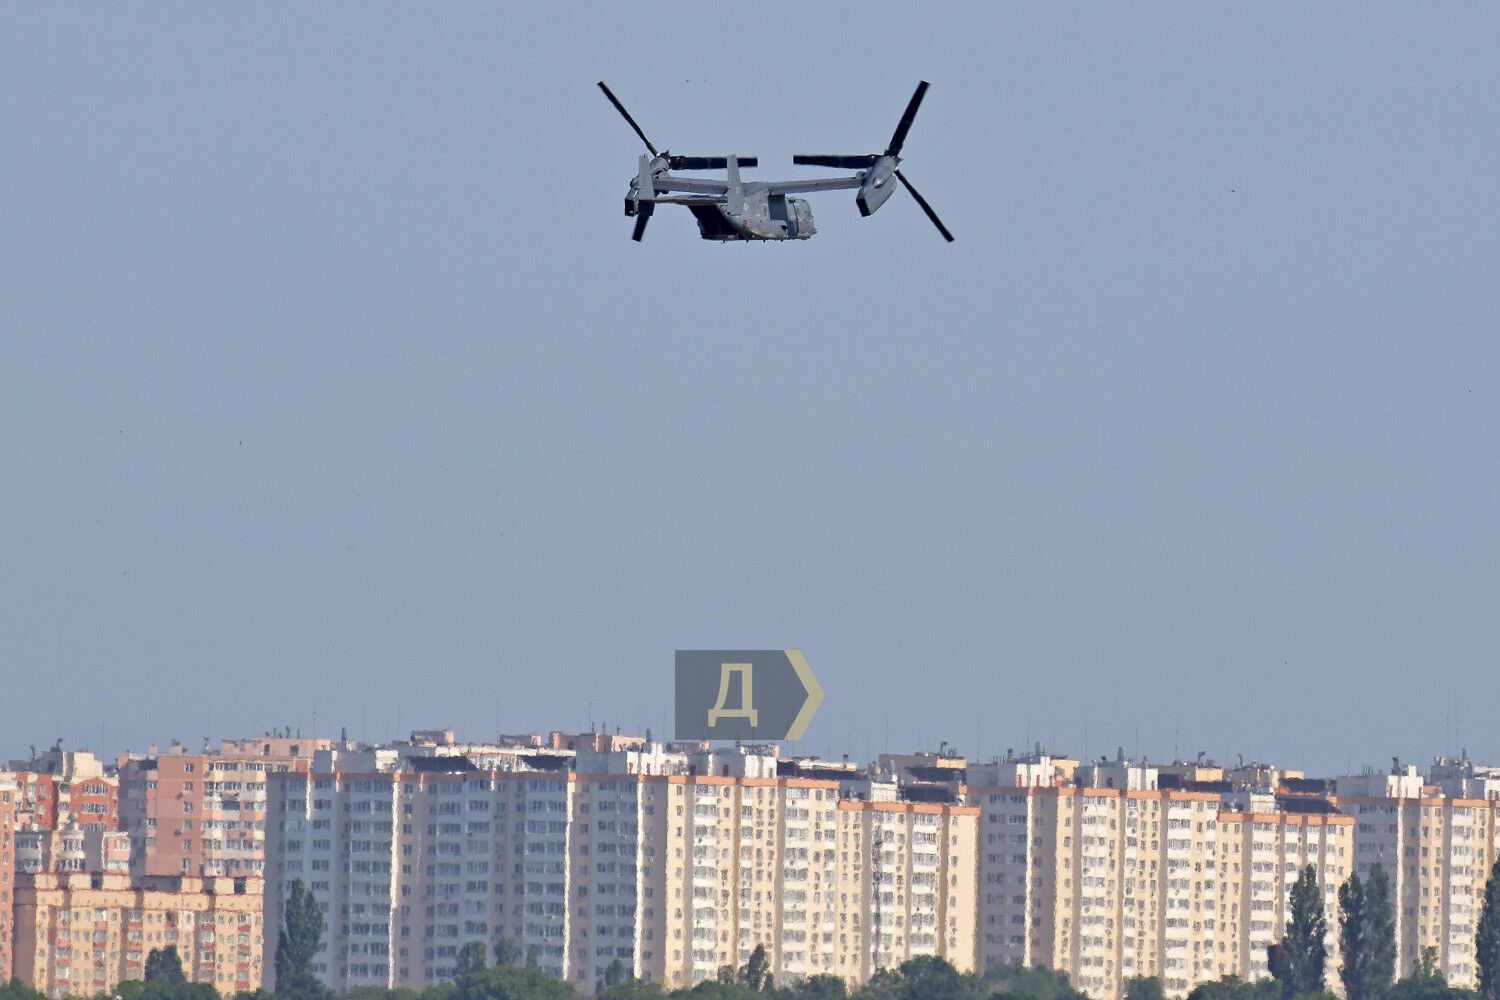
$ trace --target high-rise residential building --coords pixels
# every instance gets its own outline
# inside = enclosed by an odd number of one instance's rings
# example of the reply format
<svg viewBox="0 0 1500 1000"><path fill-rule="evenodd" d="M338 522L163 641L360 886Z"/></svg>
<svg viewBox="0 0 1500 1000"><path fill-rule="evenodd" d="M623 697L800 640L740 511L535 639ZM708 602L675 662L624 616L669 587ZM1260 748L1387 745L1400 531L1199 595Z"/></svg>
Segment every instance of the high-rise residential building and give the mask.
<svg viewBox="0 0 1500 1000"><path fill-rule="evenodd" d="M1280 804L1269 800L1248 811L1221 811L1218 816L1216 877L1218 888L1218 946L1214 972L1216 977L1233 976L1248 980L1267 978L1268 947L1283 936L1289 916L1291 887L1310 864L1317 875L1328 928L1326 941L1330 988L1338 988L1336 974L1340 964L1337 891L1353 871L1353 819L1327 807L1327 800L1283 798Z"/></svg>
<svg viewBox="0 0 1500 1000"><path fill-rule="evenodd" d="M94 825L84 826L70 825L56 830L22 830L15 835L15 864L17 871L28 874L51 873L130 874L130 842L128 834Z"/></svg>
<svg viewBox="0 0 1500 1000"><path fill-rule="evenodd" d="M133 869L137 876L193 875L205 877L259 875L263 869L266 786L268 774L305 769L314 752L332 746L330 740L277 735L257 739L223 740L217 749L192 754L176 742L163 754L153 748L144 756L121 756L118 761L120 796L120 826L131 836Z"/></svg>
<svg viewBox="0 0 1500 1000"><path fill-rule="evenodd" d="M673 988L716 976L724 966L739 966L762 944L778 980L825 972L858 978L918 954L942 955L961 968L973 968L974 810L956 803L898 802L895 789L849 793L852 771L789 766L764 748L674 750L613 739L572 751L537 745L469 754L419 753L409 748L318 753L309 772L272 774L269 799L267 920L275 926L292 881L302 880L327 915L328 931L315 971L336 990L363 985L418 986L449 978L462 945L508 938L548 972L590 990L616 960L630 973Z"/></svg>
<svg viewBox="0 0 1500 1000"><path fill-rule="evenodd" d="M0 773L0 983L9 982L12 977L13 963L12 954L13 930L12 917L16 876L14 844L18 787L12 775Z"/></svg>
<svg viewBox="0 0 1500 1000"><path fill-rule="evenodd" d="M1079 989L1100 1000L1119 998L1125 981L1136 976L1159 976L1169 996L1184 996L1199 984L1229 974L1263 976L1265 958L1254 951L1284 931L1287 892L1305 863L1317 866L1330 907L1351 863L1350 820L1326 809L1315 815L1284 815L1272 794L1256 800L1267 814L1236 811L1233 784L1173 775L1175 787L1160 787L1156 768L1131 764L1121 754L1116 760L1078 766L1070 783L1061 782L1050 760L1039 755L968 767L967 800L980 808L978 922L981 967L1009 964L1051 967L1068 973ZM1246 857L1256 873L1275 863L1274 878L1249 880ZM1330 985L1336 981L1336 941L1330 940Z"/></svg>
<svg viewBox="0 0 1500 1000"><path fill-rule="evenodd" d="M976 845L979 809L954 803L858 800L842 797L837 804L839 856L833 870L838 884L837 937L822 934L823 965L802 970L803 974L831 972L853 983L866 981L881 969L895 968L908 959L921 955L941 956L963 972L977 969L976 914Z"/></svg>
<svg viewBox="0 0 1500 1000"><path fill-rule="evenodd" d="M1354 819L1354 865L1363 878L1378 863L1389 878L1396 925L1398 973L1413 967L1429 948L1452 986L1477 986L1474 941L1485 885L1500 846L1500 782L1459 762L1440 759L1433 769L1432 782L1425 782L1414 767L1395 764L1388 773L1371 772L1334 779L1337 806Z"/></svg>
<svg viewBox="0 0 1500 1000"><path fill-rule="evenodd" d="M20 876L14 895L15 979L52 997L98 995L112 990L122 981L143 979L146 956L155 948L175 945L188 980L213 984L223 996L260 987L263 948L262 882L258 879L147 878L133 886L126 875L40 874Z"/></svg>
<svg viewBox="0 0 1500 1000"><path fill-rule="evenodd" d="M86 751L65 750L59 740L57 745L24 761L12 761L10 772L18 787L17 822L19 828L36 831L49 831L70 827L98 827L111 830L118 828L118 782L94 755Z"/></svg>

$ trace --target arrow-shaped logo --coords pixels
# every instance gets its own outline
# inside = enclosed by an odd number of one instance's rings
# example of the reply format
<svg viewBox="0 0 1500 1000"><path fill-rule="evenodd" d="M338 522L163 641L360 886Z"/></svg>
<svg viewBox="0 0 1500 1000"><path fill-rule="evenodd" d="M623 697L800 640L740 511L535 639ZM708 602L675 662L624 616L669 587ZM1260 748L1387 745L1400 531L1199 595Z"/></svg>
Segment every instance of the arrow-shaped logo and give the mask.
<svg viewBox="0 0 1500 1000"><path fill-rule="evenodd" d="M676 739L719 740L801 740L825 694L800 650L677 650L676 655Z"/></svg>

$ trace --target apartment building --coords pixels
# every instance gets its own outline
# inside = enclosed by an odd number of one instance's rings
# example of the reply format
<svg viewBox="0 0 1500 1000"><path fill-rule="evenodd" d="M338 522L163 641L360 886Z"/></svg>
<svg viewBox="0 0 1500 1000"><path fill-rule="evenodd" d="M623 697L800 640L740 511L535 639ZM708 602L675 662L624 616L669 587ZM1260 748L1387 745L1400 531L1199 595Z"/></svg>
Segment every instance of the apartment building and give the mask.
<svg viewBox="0 0 1500 1000"><path fill-rule="evenodd" d="M19 876L14 895L15 979L51 997L96 995L110 991L122 981L143 979L146 957L153 948L175 945L188 980L213 984L223 996L259 988L264 947L261 884L259 879L148 878L134 887L125 875L40 874Z"/></svg>
<svg viewBox="0 0 1500 1000"><path fill-rule="evenodd" d="M948 803L861 801L844 798L837 803L839 853L831 873L838 879L837 938L823 935L825 957L831 944L835 962L802 971L833 973L851 982L864 982L882 968L894 968L919 954L942 957L963 972L977 969L976 898L978 808Z"/></svg>
<svg viewBox="0 0 1500 1000"><path fill-rule="evenodd" d="M263 869L266 786L267 774L306 769L314 752L331 747L330 740L269 735L261 739L223 740L217 749L192 754L175 741L164 754L153 748L144 756L123 755L118 759L120 826L131 838L134 873L138 876L193 875L207 877L259 875Z"/></svg>
<svg viewBox="0 0 1500 1000"><path fill-rule="evenodd" d="M1483 775L1457 773L1440 759L1431 782L1423 780L1415 767L1395 764L1390 772L1342 776L1335 780L1335 802L1356 821L1353 834L1355 866L1363 878L1377 862L1390 880L1396 928L1398 973L1411 968L1429 947L1452 985L1471 988L1477 985L1474 941L1485 885L1500 846L1500 782Z"/></svg>
<svg viewBox="0 0 1500 1000"><path fill-rule="evenodd" d="M91 826L112 830L118 828L118 781L113 775L106 774L103 764L90 752L65 750L60 741L57 745L24 761L12 761L9 774L19 787L16 808L18 828L48 832L70 826L86 827Z"/></svg>
<svg viewBox="0 0 1500 1000"><path fill-rule="evenodd" d="M1222 774L1174 772L1171 788L1160 787L1158 769L1129 763L1121 753L1116 760L1078 766L1066 784L1050 760L1039 754L971 768L965 800L979 808L978 934L981 967L1011 963L1059 968L1091 997L1108 1000L1121 996L1125 980L1138 976L1159 976L1169 996L1184 996L1199 984L1229 973L1250 978L1265 976L1264 945L1284 933L1288 891L1305 863L1317 865L1334 927L1336 923L1336 891L1352 866L1352 821L1319 802L1289 801L1284 808L1274 795L1256 796L1257 810L1249 813L1248 794ZM1330 934L1330 983L1336 982L1337 942Z"/></svg>
<svg viewBox="0 0 1500 1000"><path fill-rule="evenodd" d="M1079 784L1050 786L1034 784L968 788L968 801L980 808L978 913L981 966L1014 963L1046 966L1068 972L1080 989L1099 999L1119 996L1125 979L1137 976L1160 976L1169 995L1184 995L1200 982L1215 978L1216 928L1215 870L1217 795L1156 789L1155 770L1120 764L1111 768L1092 764L1079 769ZM1037 764L1022 763L1019 779L1031 778Z"/></svg>
<svg viewBox="0 0 1500 1000"><path fill-rule="evenodd" d="M1353 818L1328 808L1326 800L1283 798L1280 804L1269 796L1251 811L1221 811L1218 816L1217 846L1218 930L1214 976L1232 975L1247 980L1267 978L1267 948L1283 936L1289 916L1290 890L1308 864L1316 869L1329 930L1326 940L1330 988L1336 988L1336 973L1340 963L1337 891L1354 870Z"/></svg>
<svg viewBox="0 0 1500 1000"><path fill-rule="evenodd" d="M60 829L48 830L23 829L15 834L15 866L17 871L27 874L51 873L130 874L130 842L128 834L95 825L83 826L69 825Z"/></svg>
<svg viewBox="0 0 1500 1000"><path fill-rule="evenodd" d="M301 878L327 914L328 932L315 971L337 990L363 985L418 986L450 978L458 950L467 942L509 938L553 975L590 990L617 959L633 974L673 988L716 976L723 967L742 965L757 945L765 946L773 974L783 979L823 972L861 976L916 954L940 954L964 968L974 967L972 842L978 811L954 804L854 801L845 797L836 778L811 778L796 766L783 775L774 751L750 747L718 752L637 744L599 750L591 740L582 751L527 746L481 768L469 756L376 750L320 752L309 771L272 774L269 797L267 920L276 925L292 880Z"/></svg>
<svg viewBox="0 0 1500 1000"><path fill-rule="evenodd" d="M16 826L16 806L18 795L18 787L12 775L0 773L0 984L11 981L13 970L12 949L13 935L12 914L14 902L13 897L16 880L16 870L14 850L14 830Z"/></svg>

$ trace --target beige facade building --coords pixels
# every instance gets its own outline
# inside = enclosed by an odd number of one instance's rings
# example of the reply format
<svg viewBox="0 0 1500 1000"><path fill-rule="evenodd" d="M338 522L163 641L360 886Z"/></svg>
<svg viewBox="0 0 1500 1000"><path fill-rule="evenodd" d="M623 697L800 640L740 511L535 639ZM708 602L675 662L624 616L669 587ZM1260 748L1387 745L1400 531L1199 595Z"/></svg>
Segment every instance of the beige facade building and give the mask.
<svg viewBox="0 0 1500 1000"><path fill-rule="evenodd" d="M1393 773L1346 776L1336 779L1336 803L1354 822L1354 863L1363 878L1377 862L1390 880L1398 946L1397 969L1400 975L1420 961L1425 950L1431 948L1451 985L1472 988L1477 985L1474 942L1485 885L1500 846L1500 782L1490 778L1441 773L1441 761L1432 783L1424 782L1413 767L1394 767Z"/></svg>
<svg viewBox="0 0 1500 1000"><path fill-rule="evenodd" d="M467 755L399 755L386 750L320 753L309 772L271 775L267 921L275 927L292 880L302 879L327 914L328 934L315 971L338 991L361 985L420 986L449 978L463 944L509 938L552 974L590 991L616 959L632 974L674 988L716 976L724 966L740 966L763 944L778 981L829 972L856 980L918 954L942 955L964 970L975 967L973 896L977 810L952 803L906 803L869 791L857 801L837 767L829 778L783 775L775 753L754 748L724 752L683 751L640 745L624 749L567 751L545 748L489 757L497 766L480 769Z"/></svg>
<svg viewBox="0 0 1500 1000"><path fill-rule="evenodd" d="M1353 818L1330 811L1295 812L1277 811L1273 803L1267 803L1265 811L1247 812L1224 811L1219 814L1217 839L1218 937L1214 975L1256 980L1268 977L1267 948L1285 934L1291 888L1307 865L1312 865L1318 874L1329 932L1326 940L1330 988L1338 988L1339 947L1337 891L1354 869Z"/></svg>
<svg viewBox="0 0 1500 1000"><path fill-rule="evenodd" d="M1318 867L1332 926L1336 927L1336 891L1352 866L1352 820L1332 812L1317 815L1285 814L1272 794L1258 798L1267 814L1233 811L1230 792L1158 787L1157 769L1117 761L1079 766L1071 784L1047 784L1050 762L1028 759L971 769L971 779L1003 779L1009 784L967 788L967 800L980 808L978 929L981 967L1014 963L1065 970L1077 987L1098 1000L1120 997L1125 981L1136 976L1159 976L1168 996L1183 997L1197 985L1230 974L1256 979L1265 975L1264 946L1284 933L1287 893L1305 864ZM1329 983L1335 985L1338 963L1336 935L1330 934Z"/></svg>
<svg viewBox="0 0 1500 1000"><path fill-rule="evenodd" d="M262 887L259 879L149 879L135 888L124 875L21 875L14 901L15 977L26 985L53 997L92 995L111 990L122 981L143 979L146 956L154 948L175 945L188 980L213 984L223 996L260 987L263 946Z"/></svg>
<svg viewBox="0 0 1500 1000"><path fill-rule="evenodd" d="M93 825L81 826L70 824L56 830L38 830L26 828L15 834L15 864L17 871L28 874L55 873L130 874L130 842L128 834Z"/></svg>
<svg viewBox="0 0 1500 1000"><path fill-rule="evenodd" d="M835 974L853 983L866 981L882 968L895 968L908 959L924 954L942 957L961 971L977 970L976 901L978 808L958 805L928 803L844 801L838 802L838 932L833 942L824 934L824 944L833 944L834 963L815 970Z"/></svg>

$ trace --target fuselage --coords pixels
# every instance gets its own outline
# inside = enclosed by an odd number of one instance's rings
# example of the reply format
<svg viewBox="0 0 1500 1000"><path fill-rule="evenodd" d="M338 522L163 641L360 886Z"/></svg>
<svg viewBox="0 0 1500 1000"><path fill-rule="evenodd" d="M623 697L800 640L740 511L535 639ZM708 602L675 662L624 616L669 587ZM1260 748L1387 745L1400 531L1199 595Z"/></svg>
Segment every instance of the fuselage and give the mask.
<svg viewBox="0 0 1500 1000"><path fill-rule="evenodd" d="M810 239L816 232L810 205L802 199L762 191L746 193L742 201L742 211L733 212L723 203L701 203L687 205L698 222L701 239L720 241Z"/></svg>

